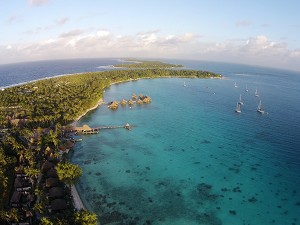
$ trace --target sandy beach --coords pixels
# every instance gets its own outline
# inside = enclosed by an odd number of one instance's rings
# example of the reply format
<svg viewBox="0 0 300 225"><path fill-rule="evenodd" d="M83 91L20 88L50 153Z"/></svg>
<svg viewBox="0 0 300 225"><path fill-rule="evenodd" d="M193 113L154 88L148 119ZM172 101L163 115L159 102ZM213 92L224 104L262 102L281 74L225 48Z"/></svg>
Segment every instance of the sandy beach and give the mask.
<svg viewBox="0 0 300 225"><path fill-rule="evenodd" d="M87 209L84 206L76 188L75 185L72 185L71 188L71 192L72 196L75 209L79 210L83 209Z"/></svg>
<svg viewBox="0 0 300 225"><path fill-rule="evenodd" d="M81 199L75 186L76 185L72 185L71 188L71 193L74 205L74 206L77 210L86 209ZM78 120L79 120L90 111L97 108L100 105L104 103L103 99L101 97L97 103L96 105L88 109L81 115L74 120L71 124L73 126L75 126Z"/></svg>

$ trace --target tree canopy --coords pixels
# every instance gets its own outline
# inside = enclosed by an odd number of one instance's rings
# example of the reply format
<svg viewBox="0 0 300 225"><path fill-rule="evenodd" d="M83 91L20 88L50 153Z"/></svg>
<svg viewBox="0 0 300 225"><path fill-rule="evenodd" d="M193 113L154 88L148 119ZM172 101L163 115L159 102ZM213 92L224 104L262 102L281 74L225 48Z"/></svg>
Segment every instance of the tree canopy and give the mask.
<svg viewBox="0 0 300 225"><path fill-rule="evenodd" d="M97 215L95 213L91 213L91 212L84 210L80 210L82 211L79 211L74 214L75 220L76 225L97 225Z"/></svg>
<svg viewBox="0 0 300 225"><path fill-rule="evenodd" d="M71 162L61 162L59 163L58 163L56 168L59 179L69 185L75 184L82 174L82 170L78 165L70 163Z"/></svg>
<svg viewBox="0 0 300 225"><path fill-rule="evenodd" d="M186 70L150 69L140 69L136 70L116 70L69 75L41 80L18 86L4 89L1 93L0 98L0 128L10 127L16 125L28 126L29 128L36 127L48 127L57 123L64 125L68 124L81 115L88 109L96 105L99 100L103 97L103 90L113 83L144 78L179 77L208 78L215 77L220 79L221 75L206 71Z"/></svg>

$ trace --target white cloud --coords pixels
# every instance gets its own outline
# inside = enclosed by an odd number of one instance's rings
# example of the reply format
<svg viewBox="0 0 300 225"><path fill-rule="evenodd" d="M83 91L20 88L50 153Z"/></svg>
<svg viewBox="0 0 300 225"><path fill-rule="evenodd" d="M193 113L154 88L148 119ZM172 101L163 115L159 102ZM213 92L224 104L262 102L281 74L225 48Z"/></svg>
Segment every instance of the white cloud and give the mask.
<svg viewBox="0 0 300 225"><path fill-rule="evenodd" d="M107 30L101 30L97 31L97 36L100 37L108 37L110 34L111 33Z"/></svg>
<svg viewBox="0 0 300 225"><path fill-rule="evenodd" d="M250 38L246 40L245 44L240 47L239 51L242 53L258 55L264 54L263 55L267 54L268 55L272 55L281 54L287 51L286 44L284 43L277 43L273 41L269 41L267 37L263 35L259 36L258 36Z"/></svg>
<svg viewBox="0 0 300 225"><path fill-rule="evenodd" d="M36 6L40 6L48 3L50 0L29 0L30 5Z"/></svg>
<svg viewBox="0 0 300 225"><path fill-rule="evenodd" d="M67 37L77 36L83 33L83 31L78 29L74 29L76 30L72 30L61 34L60 37L66 38Z"/></svg>
<svg viewBox="0 0 300 225"><path fill-rule="evenodd" d="M296 49L290 52L290 56L293 58L298 58L300 61L300 49Z"/></svg>
<svg viewBox="0 0 300 225"><path fill-rule="evenodd" d="M6 63L18 61L65 58L104 57L151 57L156 58L160 57L177 58L187 58L242 63L255 64L269 66L274 66L300 70L300 65L295 62L300 60L300 49L289 50L287 45L283 42L277 42L269 40L267 36L261 35L244 39L228 40L224 42L204 42L199 35L191 33L186 33L179 35L172 34L162 35L157 31L141 32L134 35L126 35L115 34L108 30L104 29L91 31L89 30L71 30L56 37L29 44L8 44L4 46L0 46L0 59L1 63Z"/></svg>

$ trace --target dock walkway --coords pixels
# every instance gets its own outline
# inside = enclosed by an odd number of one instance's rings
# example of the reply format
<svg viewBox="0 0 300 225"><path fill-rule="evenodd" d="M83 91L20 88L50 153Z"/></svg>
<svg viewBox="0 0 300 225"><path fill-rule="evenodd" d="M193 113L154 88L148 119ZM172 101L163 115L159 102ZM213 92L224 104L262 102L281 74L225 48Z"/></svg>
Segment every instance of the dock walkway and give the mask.
<svg viewBox="0 0 300 225"><path fill-rule="evenodd" d="M99 133L100 130L105 129L109 129L124 128L129 130L133 127L136 127L131 125L130 126L127 122L127 124L120 126L102 126L94 128L90 128L88 125L84 125L81 127L74 127L73 129L76 133L81 134L95 134Z"/></svg>

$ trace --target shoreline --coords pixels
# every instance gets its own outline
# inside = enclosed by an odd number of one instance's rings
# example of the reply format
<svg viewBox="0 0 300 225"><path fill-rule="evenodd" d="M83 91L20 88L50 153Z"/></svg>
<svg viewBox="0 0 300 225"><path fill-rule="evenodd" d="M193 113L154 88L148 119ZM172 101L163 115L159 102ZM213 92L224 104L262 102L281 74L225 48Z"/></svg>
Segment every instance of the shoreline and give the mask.
<svg viewBox="0 0 300 225"><path fill-rule="evenodd" d="M1 86L0 89L4 89L14 87L20 86L36 82L38 81L50 79L59 77L68 76L77 75L85 73L89 73L87 72L81 72L77 73L69 73L56 75L52 76L48 76L43 78L33 79L35 80L26 81L15 84L13 84L5 86ZM99 72L101 72L100 70Z"/></svg>
<svg viewBox="0 0 300 225"><path fill-rule="evenodd" d="M86 110L83 114L79 115L72 123L70 123L71 126L75 126L78 121L89 112L97 108L103 104L104 104L103 98L100 98L96 104L90 108Z"/></svg>
<svg viewBox="0 0 300 225"><path fill-rule="evenodd" d="M77 189L75 185L72 185L71 188L71 193L74 205L74 208L78 210L82 210L80 209L86 210L86 208L82 201Z"/></svg>

